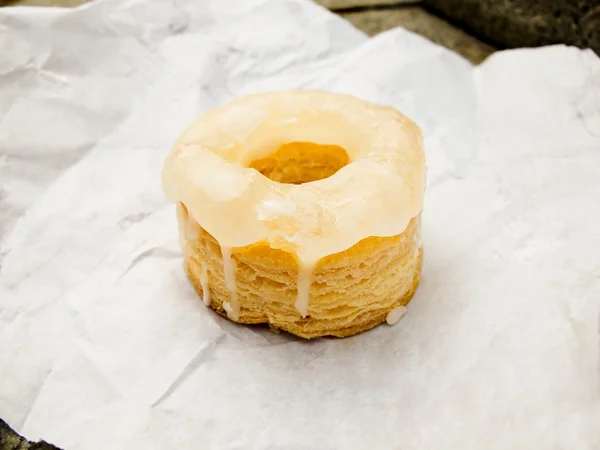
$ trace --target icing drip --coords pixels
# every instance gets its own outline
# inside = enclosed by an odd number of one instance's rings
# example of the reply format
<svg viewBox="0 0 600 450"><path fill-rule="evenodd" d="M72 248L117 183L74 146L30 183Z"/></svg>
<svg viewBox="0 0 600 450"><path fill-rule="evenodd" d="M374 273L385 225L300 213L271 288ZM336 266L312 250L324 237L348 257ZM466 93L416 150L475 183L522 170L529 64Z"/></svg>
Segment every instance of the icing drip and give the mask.
<svg viewBox="0 0 600 450"><path fill-rule="evenodd" d="M203 293L203 302L206 306L210 306L211 303L209 286L208 283L208 275L207 266L203 263L201 267L201 272L200 281Z"/></svg>
<svg viewBox="0 0 600 450"><path fill-rule="evenodd" d="M229 318L235 321L239 320L240 310L240 306L238 302L235 275L236 266L232 256L231 247L223 246L221 248L223 257L224 277L225 275L226 286L230 293L230 301L224 301L223 306Z"/></svg>
<svg viewBox="0 0 600 450"><path fill-rule="evenodd" d="M200 227L197 221L190 215L189 214L186 224L185 232L188 239L196 241L200 236Z"/></svg>
<svg viewBox="0 0 600 450"><path fill-rule="evenodd" d="M185 236L186 235L185 230L185 224L187 223L188 217L187 209L185 207L181 202L178 202L176 208L176 213L178 218L180 235L179 236L179 244L181 249L184 254L187 252L187 246Z"/></svg>
<svg viewBox="0 0 600 450"><path fill-rule="evenodd" d="M182 224L187 220L187 210L184 205L180 202L178 202L176 206L176 210L177 216Z"/></svg>
<svg viewBox="0 0 600 450"><path fill-rule="evenodd" d="M400 306L389 312L386 318L386 322L390 325L394 325L403 317L407 310L407 308L403 306Z"/></svg>
<svg viewBox="0 0 600 450"><path fill-rule="evenodd" d="M303 317L307 317L309 299L309 295L312 279L312 273L315 265L308 265L300 264L299 268L297 284L297 298L295 306L298 311Z"/></svg>

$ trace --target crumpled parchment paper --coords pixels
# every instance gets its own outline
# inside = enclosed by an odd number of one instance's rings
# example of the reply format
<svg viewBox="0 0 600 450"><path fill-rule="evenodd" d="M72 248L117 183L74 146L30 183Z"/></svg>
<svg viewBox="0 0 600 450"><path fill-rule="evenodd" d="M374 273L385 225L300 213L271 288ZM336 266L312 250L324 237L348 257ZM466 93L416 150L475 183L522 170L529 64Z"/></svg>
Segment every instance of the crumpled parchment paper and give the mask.
<svg viewBox="0 0 600 450"><path fill-rule="evenodd" d="M76 9L0 8L0 415L29 439L43 438L66 449L482 449L600 449L600 59L591 52L560 46L497 53L476 69L456 55L400 28L371 39L317 5L302 0L100 0ZM401 322L350 338L303 341L260 328L236 326L205 308L186 280L182 269L174 210L161 193L160 168L174 138L202 110L249 91L312 87L352 93L368 100L394 105L417 121L424 129L429 171L423 222L425 257L422 285Z"/></svg>

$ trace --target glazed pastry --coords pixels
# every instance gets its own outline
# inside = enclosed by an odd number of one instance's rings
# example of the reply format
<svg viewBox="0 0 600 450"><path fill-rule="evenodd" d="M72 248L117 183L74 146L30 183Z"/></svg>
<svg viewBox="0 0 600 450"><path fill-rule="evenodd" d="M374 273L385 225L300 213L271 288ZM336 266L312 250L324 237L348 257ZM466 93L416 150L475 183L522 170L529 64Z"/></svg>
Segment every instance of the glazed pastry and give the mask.
<svg viewBox="0 0 600 450"><path fill-rule="evenodd" d="M320 91L279 91L246 96L204 113L178 138L164 165L163 184L167 197L177 203L179 230L186 272L205 304L236 322L248 324L268 323L272 328L281 329L306 338L330 335L343 337L367 330L386 320L392 324L400 319L419 282L422 258L420 222L425 184L425 164L420 128L395 109L369 103L351 96Z"/></svg>

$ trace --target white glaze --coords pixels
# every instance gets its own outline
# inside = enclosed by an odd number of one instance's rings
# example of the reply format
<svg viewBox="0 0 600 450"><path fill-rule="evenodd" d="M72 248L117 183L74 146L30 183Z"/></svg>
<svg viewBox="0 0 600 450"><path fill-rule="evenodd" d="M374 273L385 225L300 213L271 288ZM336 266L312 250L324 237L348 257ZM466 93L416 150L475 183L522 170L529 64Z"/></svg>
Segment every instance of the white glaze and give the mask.
<svg viewBox="0 0 600 450"><path fill-rule="evenodd" d="M200 281L203 293L203 302L206 306L210 306L211 303L209 286L208 279L208 274L207 267L205 264L201 264L201 270Z"/></svg>
<svg viewBox="0 0 600 450"><path fill-rule="evenodd" d="M408 309L404 306L400 306L396 308L389 312L386 318L386 322L390 325L394 325L399 322L399 321L405 314L407 310Z"/></svg>
<svg viewBox="0 0 600 450"><path fill-rule="evenodd" d="M235 276L236 264L232 257L231 247L221 246L223 261L224 274L226 286L230 293L230 302L225 301L223 306L227 313L229 318L235 321L239 320L240 308L237 296L237 289Z"/></svg>
<svg viewBox="0 0 600 450"><path fill-rule="evenodd" d="M310 290L312 279L312 274L315 266L309 265L300 265L299 270L297 282L297 299L295 303L295 307L302 316L302 317L306 317L308 312L309 298Z"/></svg>
<svg viewBox="0 0 600 450"><path fill-rule="evenodd" d="M176 213L180 223L182 224L186 223L187 219L187 211L185 207L181 202L177 202L176 207Z"/></svg>
<svg viewBox="0 0 600 450"><path fill-rule="evenodd" d="M185 223L185 233L187 238L194 241L198 240L200 236L200 226L196 220L190 215Z"/></svg>

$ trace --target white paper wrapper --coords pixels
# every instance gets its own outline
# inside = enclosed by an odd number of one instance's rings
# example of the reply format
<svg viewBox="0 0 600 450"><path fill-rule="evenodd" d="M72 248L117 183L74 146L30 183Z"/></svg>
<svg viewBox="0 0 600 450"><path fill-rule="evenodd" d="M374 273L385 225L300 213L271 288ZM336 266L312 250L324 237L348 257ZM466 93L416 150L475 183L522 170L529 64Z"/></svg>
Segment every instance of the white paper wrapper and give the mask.
<svg viewBox="0 0 600 450"><path fill-rule="evenodd" d="M600 449L600 59L590 52L562 46L497 53L475 70L460 57L400 28L369 39L350 25L312 3L298 0L195 1L101 0L75 10L0 8L0 416L30 439L43 438L69 450L181 448L224 449ZM424 127L429 170L424 222L425 261L422 284L403 319L395 327L383 326L352 338L303 341L257 328L234 325L205 308L183 275L173 206L164 199L160 185L161 164L177 134L202 110L249 91L316 86L394 105Z"/></svg>

